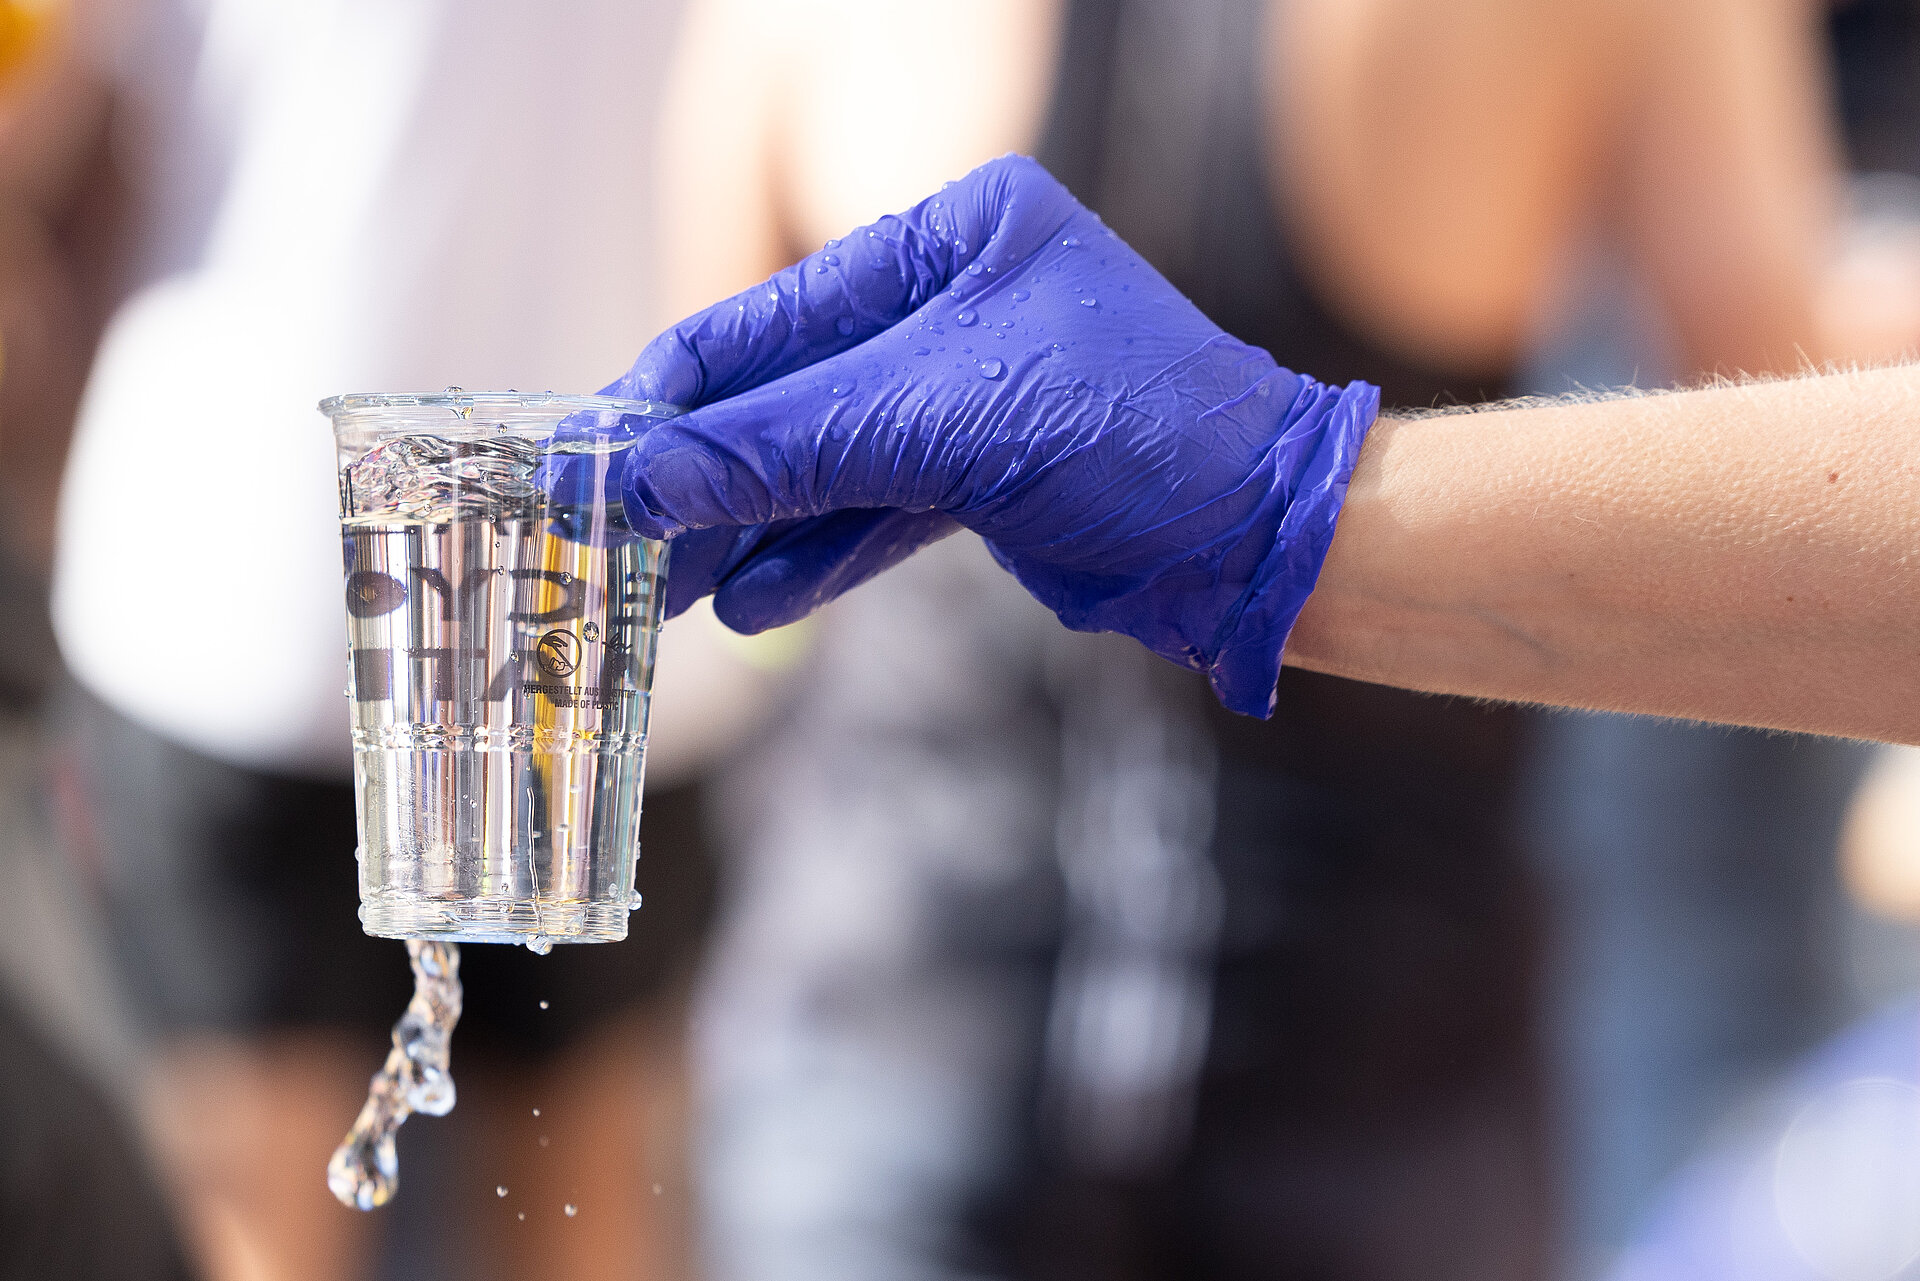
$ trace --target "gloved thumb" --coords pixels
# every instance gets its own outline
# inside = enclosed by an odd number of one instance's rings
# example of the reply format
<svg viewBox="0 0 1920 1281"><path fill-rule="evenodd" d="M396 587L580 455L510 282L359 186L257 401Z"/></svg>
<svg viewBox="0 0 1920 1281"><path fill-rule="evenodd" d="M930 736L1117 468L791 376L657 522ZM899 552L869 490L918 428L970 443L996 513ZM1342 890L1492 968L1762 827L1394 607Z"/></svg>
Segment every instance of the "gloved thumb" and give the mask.
<svg viewBox="0 0 1920 1281"><path fill-rule="evenodd" d="M715 402L849 350L899 323L941 292L951 289L962 299L989 288L996 270L1002 274L1040 249L1080 208L1067 189L1030 158L1010 155L987 163L917 205L854 231L759 284L682 320L650 342L626 373L602 393L693 406Z"/></svg>

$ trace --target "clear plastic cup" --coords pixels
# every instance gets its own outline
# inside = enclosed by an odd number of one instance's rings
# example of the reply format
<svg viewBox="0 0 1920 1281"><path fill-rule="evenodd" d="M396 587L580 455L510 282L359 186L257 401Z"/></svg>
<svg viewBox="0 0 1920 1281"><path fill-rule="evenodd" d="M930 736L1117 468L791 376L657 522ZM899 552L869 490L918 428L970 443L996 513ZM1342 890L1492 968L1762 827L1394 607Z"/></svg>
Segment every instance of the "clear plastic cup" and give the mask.
<svg viewBox="0 0 1920 1281"><path fill-rule="evenodd" d="M615 484L622 450L640 430L679 411L656 403L557 395L450 391L434 395L348 395L325 400L338 448L363 927L375 936L525 944L540 952L554 943L624 939L634 893L647 724L666 546L634 535L624 522Z"/></svg>

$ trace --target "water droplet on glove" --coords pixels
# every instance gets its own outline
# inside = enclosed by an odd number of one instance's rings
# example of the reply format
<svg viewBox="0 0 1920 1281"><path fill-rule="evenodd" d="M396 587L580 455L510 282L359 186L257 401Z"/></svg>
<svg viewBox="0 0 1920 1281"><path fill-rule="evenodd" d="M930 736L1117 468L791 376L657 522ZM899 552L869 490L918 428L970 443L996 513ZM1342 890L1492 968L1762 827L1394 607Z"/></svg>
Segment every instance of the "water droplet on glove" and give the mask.
<svg viewBox="0 0 1920 1281"><path fill-rule="evenodd" d="M1005 364L997 358L990 357L980 362L979 369L981 376L989 380L998 380L1004 375L1006 368Z"/></svg>
<svg viewBox="0 0 1920 1281"><path fill-rule="evenodd" d="M1011 301L1016 303L1023 302L1031 297L1030 291L1024 290L1015 290L1010 295Z"/></svg>
<svg viewBox="0 0 1920 1281"><path fill-rule="evenodd" d="M962 327L970 327L978 322L978 313L971 309L964 309L955 315L955 323Z"/></svg>
<svg viewBox="0 0 1920 1281"><path fill-rule="evenodd" d="M847 317L841 317L836 322L836 330L843 337L851 336L854 330L854 323L852 319Z"/></svg>

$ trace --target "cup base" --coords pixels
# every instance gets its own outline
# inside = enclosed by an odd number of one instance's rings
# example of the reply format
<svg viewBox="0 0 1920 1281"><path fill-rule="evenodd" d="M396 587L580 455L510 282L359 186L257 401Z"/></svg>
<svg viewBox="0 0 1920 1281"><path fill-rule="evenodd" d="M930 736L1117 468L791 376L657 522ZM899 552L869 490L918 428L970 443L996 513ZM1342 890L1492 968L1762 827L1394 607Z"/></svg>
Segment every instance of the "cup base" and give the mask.
<svg viewBox="0 0 1920 1281"><path fill-rule="evenodd" d="M616 942L627 937L629 911L625 904L605 903L535 901L505 898L442 899L385 897L362 903L359 913L365 933L375 937L431 940L468 943L503 943L522 946L543 939L554 944Z"/></svg>

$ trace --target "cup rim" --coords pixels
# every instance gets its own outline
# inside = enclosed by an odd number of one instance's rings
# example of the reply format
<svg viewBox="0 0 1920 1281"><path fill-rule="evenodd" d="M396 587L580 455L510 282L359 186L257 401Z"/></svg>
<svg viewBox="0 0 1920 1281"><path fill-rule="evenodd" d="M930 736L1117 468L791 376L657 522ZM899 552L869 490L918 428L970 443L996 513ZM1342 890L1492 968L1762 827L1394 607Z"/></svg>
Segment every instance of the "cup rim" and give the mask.
<svg viewBox="0 0 1920 1281"><path fill-rule="evenodd" d="M676 417L688 412L684 407L664 402L599 395L517 391L491 392L451 388L436 393L346 393L320 400L318 410L335 421L343 415L386 409L442 408L455 412L505 405L520 408L552 408L572 412L606 412L662 419Z"/></svg>

